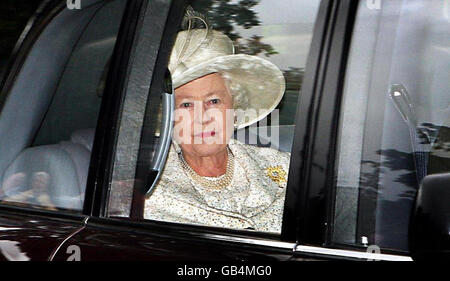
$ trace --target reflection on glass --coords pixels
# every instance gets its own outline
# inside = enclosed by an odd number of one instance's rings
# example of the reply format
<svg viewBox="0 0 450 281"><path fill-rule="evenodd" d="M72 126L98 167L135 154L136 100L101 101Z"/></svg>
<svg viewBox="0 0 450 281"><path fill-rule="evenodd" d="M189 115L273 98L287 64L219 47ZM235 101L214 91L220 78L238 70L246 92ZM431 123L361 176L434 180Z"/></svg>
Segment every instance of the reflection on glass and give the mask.
<svg viewBox="0 0 450 281"><path fill-rule="evenodd" d="M385 248L407 251L409 218L418 187L425 176L436 173L450 172L449 130L450 124L450 86L448 76L450 65L450 22L448 18L448 1L422 0L394 1L383 1L380 9L371 9L361 1L358 10L346 75L339 141L339 158L337 164L337 180L334 239L338 243L362 245L363 236L367 238L367 242Z"/></svg>

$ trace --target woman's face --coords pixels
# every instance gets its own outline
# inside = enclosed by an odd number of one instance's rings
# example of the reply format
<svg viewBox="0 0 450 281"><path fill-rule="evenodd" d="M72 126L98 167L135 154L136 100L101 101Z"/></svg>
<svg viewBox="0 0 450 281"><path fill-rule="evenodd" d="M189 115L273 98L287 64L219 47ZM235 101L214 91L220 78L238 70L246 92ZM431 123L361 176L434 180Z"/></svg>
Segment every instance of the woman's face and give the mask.
<svg viewBox="0 0 450 281"><path fill-rule="evenodd" d="M175 113L174 136L175 141L179 144L183 152L194 156L203 157L213 155L225 150L226 146L232 135L234 127L234 116L232 96L226 83L220 74L214 73L199 78L181 86L175 89Z"/></svg>

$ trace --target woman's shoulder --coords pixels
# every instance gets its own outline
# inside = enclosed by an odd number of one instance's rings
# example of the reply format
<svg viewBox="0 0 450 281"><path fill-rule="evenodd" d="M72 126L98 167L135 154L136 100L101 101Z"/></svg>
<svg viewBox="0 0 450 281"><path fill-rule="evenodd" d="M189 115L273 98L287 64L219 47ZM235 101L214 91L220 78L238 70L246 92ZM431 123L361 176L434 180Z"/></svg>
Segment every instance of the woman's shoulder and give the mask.
<svg viewBox="0 0 450 281"><path fill-rule="evenodd" d="M283 193L287 184L290 158L290 153L277 150L277 149L269 147L259 147L242 143L234 139L231 140L229 145L231 150L238 160L240 164L242 164L248 174L248 177L253 179L255 189L259 194L268 193L272 199L279 197L284 197Z"/></svg>
<svg viewBox="0 0 450 281"><path fill-rule="evenodd" d="M281 151L270 147L259 147L251 145L248 145L233 139L230 143L230 148L235 155L239 159L241 163L245 163L245 165L250 174L258 175L257 177L265 179L268 182L272 182L276 184L277 188L276 189L278 194L281 190L277 187L286 187L288 171L289 171L290 153Z"/></svg>
<svg viewBox="0 0 450 281"><path fill-rule="evenodd" d="M260 147L252 145L245 144L237 140L233 139L229 141L231 150L239 150L246 153L248 155L252 156L257 160L263 161L267 161L273 163L284 163L288 164L290 159L290 152L281 151L277 149L270 147Z"/></svg>

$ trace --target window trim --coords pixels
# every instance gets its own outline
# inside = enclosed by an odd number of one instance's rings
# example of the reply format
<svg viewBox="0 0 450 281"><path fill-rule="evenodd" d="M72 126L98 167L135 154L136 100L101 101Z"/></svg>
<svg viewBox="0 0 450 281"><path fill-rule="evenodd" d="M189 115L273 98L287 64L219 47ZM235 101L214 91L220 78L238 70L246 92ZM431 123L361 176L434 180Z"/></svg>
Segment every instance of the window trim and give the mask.
<svg viewBox="0 0 450 281"><path fill-rule="evenodd" d="M119 128L120 117L126 90L125 86L128 80L129 72L129 64L136 49L134 42L138 27L142 22L142 10L143 0L138 0L127 2L111 60L106 82L95 133L90 162L83 208L83 214L89 216L105 216L106 212L108 191L112 175L115 149Z"/></svg>
<svg viewBox="0 0 450 281"><path fill-rule="evenodd" d="M274 235L266 233L228 229L224 229L216 227L206 227L202 225L190 225L175 223L149 220L141 221L136 221L129 218L113 217L111 218L91 218L87 224L87 228L98 228L110 231L139 233L142 235L153 235L168 234L170 238L179 241L205 241L209 243L221 245L229 245L233 247L244 247L256 252L263 252L267 251L276 252L287 256L292 255L291 259L295 260L299 259L328 260L347 260L364 261L369 260L392 261L412 261L412 259L408 256L385 253L373 253L360 250L346 250L328 247L319 247L307 245L301 245L291 242L281 241L278 235Z"/></svg>
<svg viewBox="0 0 450 281"><path fill-rule="evenodd" d="M0 211L2 215L6 215L10 214L15 215L19 214L23 216L37 216L42 217L46 219L64 222L73 224L77 224L87 217L78 212L66 210L61 210L53 211L40 208L37 207L35 208L28 206L20 206L1 204L0 207Z"/></svg>
<svg viewBox="0 0 450 281"><path fill-rule="evenodd" d="M356 15L357 0L341 0L335 1L323 0L319 12L323 14L316 23L310 57L308 59L307 70L297 111L297 118L292 155L300 160L291 162L290 174L295 175L288 185L288 192L284 220L293 222L286 225L285 235L289 235L289 239L295 239L298 244L320 246L332 246L331 241L333 228L334 210L334 161L336 153L336 147L341 95L354 20Z"/></svg>
<svg viewBox="0 0 450 281"><path fill-rule="evenodd" d="M307 166L310 165L308 146L309 148L312 130L310 121L313 115L315 101L314 99L316 95L314 91L317 86L320 74L323 69L322 62L328 34L327 32L331 15L332 1L326 0L322 0L319 8L313 33L313 37L307 62L301 92L297 106L296 118L294 135L291 153L291 159L289 169L289 173L283 217L283 222L281 235L283 241L294 241L298 243L299 230L301 219L301 215L308 207L304 199L308 190L305 184L307 182L305 176Z"/></svg>
<svg viewBox="0 0 450 281"><path fill-rule="evenodd" d="M163 77L166 67L161 71L153 72L153 70L166 60L167 65L170 50L161 52L161 44L168 45L169 36L165 36L166 24L160 26L150 23L158 19L165 23L168 19L173 20L174 14L169 15L162 13L164 9L168 10L172 5L172 1L163 2L144 0L128 1L124 17L113 54L97 125L92 152L83 210L83 214L95 217L107 218L111 184L114 170L115 154L119 133L121 116L126 95L129 81L139 79L149 79L150 91L159 90L154 88L152 81L157 80L158 74ZM138 75L132 75L131 70L136 62L134 58L143 54L144 50L143 46L149 46L156 45L152 42L158 42L157 38L160 38L160 45L154 46L158 52L156 60L157 65L143 71L137 71ZM133 188L133 192L137 190L144 190L147 179L149 160L139 152L136 170L136 184ZM141 37L143 28L150 28L149 32L155 36ZM185 1L173 1L177 5L183 5ZM131 212L135 217L138 213L132 208ZM150 78L146 77L149 71L154 75ZM132 198L137 203L138 199ZM139 198L139 194L135 196Z"/></svg>
<svg viewBox="0 0 450 281"><path fill-rule="evenodd" d="M152 120L157 109L157 104L151 102L153 99L158 98L163 91L163 82L166 74L172 47L175 41L179 25L182 21L187 4L187 1L171 1L167 4L168 8L167 15L161 13L160 11L147 16L151 21L158 20L159 16L166 23L161 28L161 34L157 34L161 39L157 51L157 55L148 92L149 97L147 101L141 134L136 166L135 183L133 187L133 191L130 215L132 219L144 220L145 197L150 186L149 181L150 180L149 173L151 165L151 160L148 156L150 151L149 150L153 143L156 126ZM146 44L149 45L152 40L149 35ZM151 32L159 31L152 28ZM151 10L158 10L156 8Z"/></svg>
<svg viewBox="0 0 450 281"><path fill-rule="evenodd" d="M336 189L334 180L337 174L336 167L336 160L338 145L338 136L342 96L344 87L347 64L347 60L349 55L353 29L357 13L357 8L360 1L352 0L341 0L337 7L334 26L330 27L333 29L329 54L326 55L332 58L337 58L328 61L326 66L320 107L319 112L320 125L315 133L315 145L318 141L321 147L328 147L326 153L317 153L312 161L314 163L323 163L325 170L321 171L317 170L313 172L314 181L311 186L322 186L326 203L325 206L325 228L323 229L324 245L332 246L332 239L334 228L335 206Z"/></svg>

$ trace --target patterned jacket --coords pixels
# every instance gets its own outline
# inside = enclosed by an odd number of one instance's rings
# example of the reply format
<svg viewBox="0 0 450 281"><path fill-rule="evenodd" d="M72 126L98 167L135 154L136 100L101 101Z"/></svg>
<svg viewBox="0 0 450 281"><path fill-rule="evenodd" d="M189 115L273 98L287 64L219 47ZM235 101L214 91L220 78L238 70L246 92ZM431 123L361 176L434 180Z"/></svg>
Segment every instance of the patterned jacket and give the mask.
<svg viewBox="0 0 450 281"><path fill-rule="evenodd" d="M151 194L147 199L145 205L144 218L147 219L190 224L197 224L236 229L246 229L278 233L280 232L285 198L290 153L280 151L270 148L247 145L231 138L229 147L234 156L235 162L234 178L229 186L221 190L213 190L203 187L195 182L184 170L174 145L172 145L166 162L164 171L159 182Z"/></svg>

